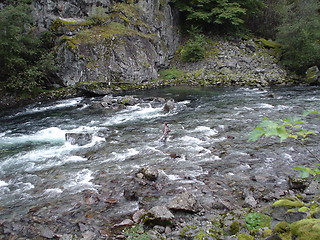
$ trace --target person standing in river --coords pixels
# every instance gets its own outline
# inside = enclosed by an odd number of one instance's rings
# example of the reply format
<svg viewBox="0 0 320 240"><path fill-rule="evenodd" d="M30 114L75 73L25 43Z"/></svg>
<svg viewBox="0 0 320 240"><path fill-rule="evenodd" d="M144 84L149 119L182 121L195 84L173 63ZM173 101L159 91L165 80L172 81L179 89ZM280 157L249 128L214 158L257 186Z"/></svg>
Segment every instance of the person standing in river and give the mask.
<svg viewBox="0 0 320 240"><path fill-rule="evenodd" d="M163 129L162 132L163 130L163 135L160 139L160 141L165 143L166 142L170 131L171 131L168 125L168 122L165 122L164 125Z"/></svg>

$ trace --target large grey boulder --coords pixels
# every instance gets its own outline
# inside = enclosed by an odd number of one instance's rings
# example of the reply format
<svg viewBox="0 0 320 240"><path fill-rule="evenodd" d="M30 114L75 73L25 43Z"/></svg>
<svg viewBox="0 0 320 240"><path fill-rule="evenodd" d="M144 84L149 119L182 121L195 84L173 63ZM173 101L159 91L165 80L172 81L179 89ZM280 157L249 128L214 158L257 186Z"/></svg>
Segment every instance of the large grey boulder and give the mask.
<svg viewBox="0 0 320 240"><path fill-rule="evenodd" d="M201 211L202 209L201 205L198 202L194 195L186 192L184 192L174 198L168 203L167 207L171 210L193 212L193 213Z"/></svg>

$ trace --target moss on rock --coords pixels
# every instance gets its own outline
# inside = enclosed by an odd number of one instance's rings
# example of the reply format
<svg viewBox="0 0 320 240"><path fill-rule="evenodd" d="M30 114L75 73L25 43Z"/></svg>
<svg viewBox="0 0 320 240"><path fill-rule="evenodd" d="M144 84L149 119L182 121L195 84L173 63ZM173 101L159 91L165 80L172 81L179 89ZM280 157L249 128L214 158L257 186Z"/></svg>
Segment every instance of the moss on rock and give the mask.
<svg viewBox="0 0 320 240"><path fill-rule="evenodd" d="M299 240L307 240L305 239L312 240L319 240L320 238L320 219L305 219L298 221L291 224L291 230L292 234L297 238L294 239Z"/></svg>
<svg viewBox="0 0 320 240"><path fill-rule="evenodd" d="M250 235L246 234L239 234L238 236L238 240L254 240L254 237Z"/></svg>
<svg viewBox="0 0 320 240"><path fill-rule="evenodd" d="M285 198L287 199L282 199L275 202L274 203L273 205L283 205L293 208L297 207L298 208L304 207L305 205L306 204L301 201L297 199L289 198Z"/></svg>

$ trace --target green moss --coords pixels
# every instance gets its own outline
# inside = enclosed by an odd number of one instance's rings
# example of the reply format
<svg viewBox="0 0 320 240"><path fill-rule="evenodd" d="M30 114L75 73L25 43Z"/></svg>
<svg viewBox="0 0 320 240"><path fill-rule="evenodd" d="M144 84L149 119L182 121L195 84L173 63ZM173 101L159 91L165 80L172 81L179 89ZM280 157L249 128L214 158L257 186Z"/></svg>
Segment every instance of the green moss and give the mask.
<svg viewBox="0 0 320 240"><path fill-rule="evenodd" d="M280 48L281 46L281 44L270 40L266 40L266 39L261 38L257 40L258 42L262 43L263 46L269 48L275 48L273 49L277 48Z"/></svg>
<svg viewBox="0 0 320 240"><path fill-rule="evenodd" d="M272 235L273 233L274 232L270 229L266 229L266 231L265 229L262 235L263 238L266 238Z"/></svg>
<svg viewBox="0 0 320 240"><path fill-rule="evenodd" d="M137 5L129 3L116 3L112 8L112 12L111 17L114 19L118 19L122 20L123 23L130 25L144 27L150 30L150 26L145 23L141 18L141 14Z"/></svg>
<svg viewBox="0 0 320 240"><path fill-rule="evenodd" d="M297 210L300 212L308 212L309 208L307 207L302 207Z"/></svg>
<svg viewBox="0 0 320 240"><path fill-rule="evenodd" d="M286 222L281 222L277 224L274 228L274 232L278 233L282 233L289 232L290 230L290 224Z"/></svg>
<svg viewBox="0 0 320 240"><path fill-rule="evenodd" d="M236 220L235 222L234 220L230 226L230 231L232 235L234 235L238 233L240 229L241 225L241 224L240 222Z"/></svg>
<svg viewBox="0 0 320 240"><path fill-rule="evenodd" d="M299 240L307 240L305 239L312 240L319 240L320 238L320 219L305 219L298 221L291 224L291 230L292 234L297 238L294 239Z"/></svg>
<svg viewBox="0 0 320 240"><path fill-rule="evenodd" d="M238 240L254 240L254 237L250 235L244 234L239 234L238 236Z"/></svg>
<svg viewBox="0 0 320 240"><path fill-rule="evenodd" d="M160 77L160 79L176 79L182 76L184 73L183 71L176 68L170 68L172 69L168 69L159 71Z"/></svg>
<svg viewBox="0 0 320 240"><path fill-rule="evenodd" d="M74 48L81 44L95 44L100 41L100 42L104 41L104 44L108 46L108 47L112 47L113 42L120 36L133 36L135 35L147 38L154 38L154 36L149 34L145 34L128 28L122 24L114 22L109 23L111 24L100 26L95 26L89 29L86 29L78 32L75 36L69 37L64 36L64 41L67 41L68 45L72 48ZM113 41L109 41L106 39L112 39Z"/></svg>
<svg viewBox="0 0 320 240"><path fill-rule="evenodd" d="M301 201L296 199L288 198L286 199L282 199L275 202L274 203L273 205L284 205L290 207L296 207L300 208L305 206L305 204Z"/></svg>
<svg viewBox="0 0 320 240"><path fill-rule="evenodd" d="M274 232L278 234L281 238L283 240L290 240L292 239L291 235L292 236L290 229L290 224L286 222L281 222L277 224L274 228Z"/></svg>

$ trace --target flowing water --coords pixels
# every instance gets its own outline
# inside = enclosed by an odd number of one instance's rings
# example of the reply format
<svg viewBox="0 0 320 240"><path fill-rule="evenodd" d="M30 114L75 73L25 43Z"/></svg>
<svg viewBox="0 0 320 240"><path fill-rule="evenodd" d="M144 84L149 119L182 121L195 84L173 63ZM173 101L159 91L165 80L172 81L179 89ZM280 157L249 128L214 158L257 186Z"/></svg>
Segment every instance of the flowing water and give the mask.
<svg viewBox="0 0 320 240"><path fill-rule="evenodd" d="M320 87L285 87L262 90L255 88L204 88L174 87L142 92L133 93L142 98L161 97L174 99L177 107L169 113L162 111L163 103L157 102L144 102L118 110L111 110L91 107L94 102L99 102L102 98L75 98L43 104L39 103L1 114L0 121L0 219L17 218L27 213L32 207L49 204L62 212L72 208L75 203L82 201L84 191L103 193L106 199L110 198L118 200L118 207L109 209L108 215L131 213L139 208L138 202L123 200L123 189L134 186L132 179L141 167L151 166L159 170L162 187L156 191L149 191L143 198L144 202L154 206L156 201L165 202L175 191L190 190L200 195L207 183L208 178L226 179L237 182L249 181L250 177L272 179L273 187L285 185L288 174L294 172L291 168L298 165L307 164L313 161L311 155L298 145L285 142L280 144L273 140L263 140L252 144L247 141L248 134L264 116L274 119L297 115L308 109L319 109L320 97ZM64 139L67 132L88 132L94 134L93 141L84 146L72 145ZM167 144L159 142L164 121L168 122L171 130ZM320 150L317 141L308 141L307 145L316 155ZM309 128L319 132L319 119L310 119Z"/></svg>

